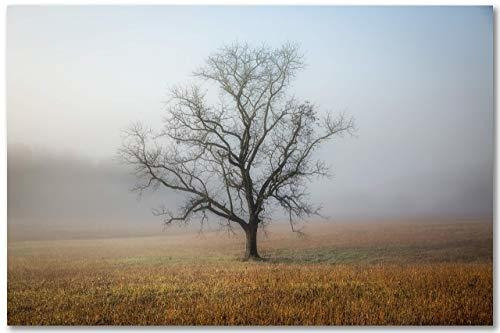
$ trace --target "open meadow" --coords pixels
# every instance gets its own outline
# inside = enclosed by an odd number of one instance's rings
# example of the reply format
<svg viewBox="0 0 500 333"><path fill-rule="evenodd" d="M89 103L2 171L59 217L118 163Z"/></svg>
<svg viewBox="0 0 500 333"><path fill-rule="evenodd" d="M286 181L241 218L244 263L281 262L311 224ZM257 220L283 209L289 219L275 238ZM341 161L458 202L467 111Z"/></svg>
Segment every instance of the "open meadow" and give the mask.
<svg viewBox="0 0 500 333"><path fill-rule="evenodd" d="M491 221L445 221L440 222L394 222L339 224L333 223L307 224L306 237L298 238L285 227L276 227L259 236L260 254L269 259L263 262L242 262L245 237L208 232L202 235L164 233L159 236L97 239L10 241L8 245L8 325L314 325L493 325L493 226Z"/></svg>

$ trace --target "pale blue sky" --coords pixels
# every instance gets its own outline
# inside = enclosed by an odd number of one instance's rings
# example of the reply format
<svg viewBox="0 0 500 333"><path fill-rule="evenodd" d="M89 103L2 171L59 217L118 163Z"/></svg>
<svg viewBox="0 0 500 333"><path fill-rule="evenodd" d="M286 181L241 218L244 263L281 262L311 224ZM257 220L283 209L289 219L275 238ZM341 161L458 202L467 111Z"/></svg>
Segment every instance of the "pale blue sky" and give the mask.
<svg viewBox="0 0 500 333"><path fill-rule="evenodd" d="M334 167L335 179L313 185L315 200L325 202L326 213L343 211L382 215L395 209L410 213L432 213L434 208L466 215L492 215L493 193L493 7L270 7L90 6L10 6L7 15L7 87L8 141L54 150L70 151L97 159L112 157L120 143L120 130L137 119L153 125L162 117L162 106L168 87L190 80L189 74L213 51L224 44L236 41L277 46L289 40L300 43L306 56L308 68L298 75L293 91L298 98L311 100L327 112L345 111L355 117L359 129L357 138L345 138L325 147L320 154Z"/></svg>

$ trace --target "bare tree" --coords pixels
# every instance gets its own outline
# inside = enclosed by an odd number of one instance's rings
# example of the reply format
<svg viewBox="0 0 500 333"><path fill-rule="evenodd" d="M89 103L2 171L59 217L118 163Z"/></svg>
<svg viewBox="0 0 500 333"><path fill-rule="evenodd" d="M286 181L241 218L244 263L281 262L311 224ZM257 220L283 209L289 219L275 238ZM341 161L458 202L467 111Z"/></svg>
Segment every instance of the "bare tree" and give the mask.
<svg viewBox="0 0 500 333"><path fill-rule="evenodd" d="M257 248L257 230L270 220L272 207L279 207L286 211L293 231L294 219L319 213L318 208L307 202L306 184L313 176L328 176L328 167L322 162L311 157L317 147L334 136L353 132L353 121L343 116L319 118L314 104L299 101L286 93L297 72L304 68L303 58L296 44L287 44L277 49L235 44L223 48L208 57L205 65L193 73L195 77L205 82L214 83L220 92L217 102L209 104L205 92L197 85L173 88L162 128L158 133L137 123L127 130L120 153L125 163L133 165L140 182L135 189L140 190L161 186L185 193L185 203L178 213L174 214L166 209L155 210L154 214L163 216L165 224L199 218L203 224L209 214L218 217L221 224L230 228L238 224L246 233L246 259L260 259Z"/></svg>

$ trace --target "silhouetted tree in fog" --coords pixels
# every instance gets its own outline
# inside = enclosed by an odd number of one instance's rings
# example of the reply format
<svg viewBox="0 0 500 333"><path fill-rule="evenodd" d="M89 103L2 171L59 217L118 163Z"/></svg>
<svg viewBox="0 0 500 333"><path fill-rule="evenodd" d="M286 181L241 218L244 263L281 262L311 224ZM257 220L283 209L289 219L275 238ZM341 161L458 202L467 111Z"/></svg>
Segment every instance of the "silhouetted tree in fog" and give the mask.
<svg viewBox="0 0 500 333"><path fill-rule="evenodd" d="M312 154L318 146L335 136L353 131L353 120L342 115L319 118L315 105L307 101L302 102L286 93L293 78L305 66L297 45L288 44L276 49L235 44L223 48L208 57L205 65L193 73L196 78L215 84L220 92L218 102L210 105L203 90L197 85L173 88L162 130L157 132L140 124L135 124L128 129L120 153L124 162L134 166L139 182L135 190L141 190L163 186L186 194L186 202L176 214L165 209L154 210L154 214L164 217L164 223L169 224L179 221L188 221L196 217L203 223L209 214L219 217L221 224L230 228L238 224L246 233L246 259L258 259L257 240L257 229L270 220L272 206L280 207L287 212L293 231L294 219L317 214L319 209L307 201L306 185L313 176L327 176L328 168L322 161L312 159Z"/></svg>

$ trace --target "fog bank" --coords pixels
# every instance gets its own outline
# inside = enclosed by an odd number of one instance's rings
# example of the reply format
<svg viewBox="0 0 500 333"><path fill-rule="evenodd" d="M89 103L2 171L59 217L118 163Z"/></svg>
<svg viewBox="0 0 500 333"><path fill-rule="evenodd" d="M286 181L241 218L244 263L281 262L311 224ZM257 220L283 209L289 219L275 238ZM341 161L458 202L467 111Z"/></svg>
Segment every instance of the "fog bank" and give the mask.
<svg viewBox="0 0 500 333"><path fill-rule="evenodd" d="M277 47L288 41L297 42L303 50L307 67L298 74L290 92L298 99L311 101L324 113L344 112L354 117L358 129L356 137L337 138L323 147L316 155L331 166L335 178L312 181L309 188L312 202L323 205L323 214L331 221L493 218L494 119L493 10L491 6L444 7L234 6L9 6L7 13L7 46L6 55L8 170L8 214L9 236L18 235L112 235L162 232L161 220L151 215L151 209L163 204L174 209L180 196L168 191L147 193L138 202L137 195L129 192L135 181L127 169L112 161L121 142L121 131L137 120L157 129L161 124L168 87L194 81L191 75L217 47L236 41Z"/></svg>

